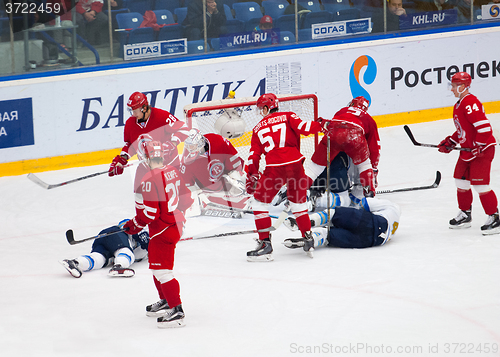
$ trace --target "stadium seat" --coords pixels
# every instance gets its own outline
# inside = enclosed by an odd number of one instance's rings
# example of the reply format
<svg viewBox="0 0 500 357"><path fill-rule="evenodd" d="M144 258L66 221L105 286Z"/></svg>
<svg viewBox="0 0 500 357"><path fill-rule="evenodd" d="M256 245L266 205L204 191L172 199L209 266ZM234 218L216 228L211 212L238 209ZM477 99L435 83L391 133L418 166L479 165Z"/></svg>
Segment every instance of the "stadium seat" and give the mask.
<svg viewBox="0 0 500 357"><path fill-rule="evenodd" d="M234 16L232 12L230 7L226 4L224 4L224 8L227 21L228 20L233 20L234 18Z"/></svg>
<svg viewBox="0 0 500 357"><path fill-rule="evenodd" d="M360 12L358 9L354 8L349 8L351 9L344 9L333 13L333 16L332 21L336 22L337 21L344 21L348 20L359 19L360 17Z"/></svg>
<svg viewBox="0 0 500 357"><path fill-rule="evenodd" d="M289 31L280 31L280 44L284 44L295 43L295 37L293 33Z"/></svg>
<svg viewBox="0 0 500 357"><path fill-rule="evenodd" d="M164 9L160 9L162 10L154 10L153 12L155 13L158 25L168 25L176 23L176 22L173 15L172 15L171 11Z"/></svg>
<svg viewBox="0 0 500 357"><path fill-rule="evenodd" d="M172 13L174 13L175 9L181 7L180 2L180 0L154 0L154 10L160 10L164 9L168 10Z"/></svg>
<svg viewBox="0 0 500 357"><path fill-rule="evenodd" d="M289 31L293 33L295 33L295 17L294 13L289 15L285 15L281 16L277 19L276 20L274 24L274 28L277 28L281 30L279 31ZM301 22L299 17L299 21L298 26L300 30L301 27Z"/></svg>
<svg viewBox="0 0 500 357"><path fill-rule="evenodd" d="M303 0L298 2L298 4L302 6L307 10L314 12L322 11L323 10L318 0Z"/></svg>
<svg viewBox="0 0 500 357"><path fill-rule="evenodd" d="M336 12L340 10L347 9L351 7L348 0L323 0L322 2L324 9L325 10L331 12L331 13Z"/></svg>
<svg viewBox="0 0 500 357"><path fill-rule="evenodd" d="M154 30L150 27L146 27L142 28L139 28L131 30L129 34L127 44L132 44L141 43L152 42L156 40L156 35Z"/></svg>
<svg viewBox="0 0 500 357"><path fill-rule="evenodd" d="M176 22L179 24L182 24L187 15L187 7L183 7L179 8L176 8L174 11L175 16L176 14L177 20Z"/></svg>
<svg viewBox="0 0 500 357"><path fill-rule="evenodd" d="M193 41L189 41L187 42L188 46L188 54L195 54L204 53L205 51L204 44L204 40L197 40Z"/></svg>
<svg viewBox="0 0 500 357"><path fill-rule="evenodd" d="M259 4L255 2L244 2L242 3L234 3L233 8L235 12L235 18L241 21L246 22L253 18L258 18L260 19L263 15Z"/></svg>
<svg viewBox="0 0 500 357"><path fill-rule="evenodd" d="M143 15L144 15L145 11L149 10L153 10L153 0L125 0L123 6L127 8L132 12L137 12Z"/></svg>
<svg viewBox="0 0 500 357"><path fill-rule="evenodd" d="M306 28L304 29L300 29L298 33L299 42L304 41L311 41L312 39L312 31L310 28Z"/></svg>
<svg viewBox="0 0 500 357"><path fill-rule="evenodd" d="M176 39L183 38L183 29L182 25L176 24L172 24L174 25L170 25L162 27L159 31L158 36L158 41L164 41Z"/></svg>
<svg viewBox="0 0 500 357"><path fill-rule="evenodd" d="M132 12L128 13L121 13L116 15L116 19L119 31L118 33L119 37L121 54L123 57L123 46L127 44L128 42L129 33L134 29L138 29L143 21L143 16L136 12Z"/></svg>
<svg viewBox="0 0 500 357"><path fill-rule="evenodd" d="M121 29L125 30L126 29L130 29L139 28L139 27L143 21L143 17L140 13L134 12L128 12L130 13L125 13L117 14L116 18L117 20L118 28Z"/></svg>
<svg viewBox="0 0 500 357"><path fill-rule="evenodd" d="M262 2L262 6L264 10L265 15L267 15L271 16L274 20L283 15L285 10L286 6L288 6L288 2L285 6L283 3L276 2L269 0Z"/></svg>
<svg viewBox="0 0 500 357"><path fill-rule="evenodd" d="M225 26L227 30L227 33L230 34L239 33L244 31L245 23L245 22L235 19L231 20L227 20Z"/></svg>
<svg viewBox="0 0 500 357"><path fill-rule="evenodd" d="M330 12L326 11L321 11L317 12L310 12L305 15L302 27L303 29L307 29L311 28L312 24L323 23L331 22L332 20L332 15Z"/></svg>

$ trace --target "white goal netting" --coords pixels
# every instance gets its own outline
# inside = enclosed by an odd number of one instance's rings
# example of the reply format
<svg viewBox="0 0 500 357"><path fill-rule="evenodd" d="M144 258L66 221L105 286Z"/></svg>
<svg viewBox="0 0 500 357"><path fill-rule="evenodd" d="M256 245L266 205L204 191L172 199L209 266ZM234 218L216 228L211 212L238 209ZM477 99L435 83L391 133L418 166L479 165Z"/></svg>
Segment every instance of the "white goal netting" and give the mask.
<svg viewBox="0 0 500 357"><path fill-rule="evenodd" d="M229 139L240 155L246 162L248 158L252 133L252 130L262 118L256 106L256 102L259 97L246 97L242 98L228 99L191 104L184 107L184 112L186 123L190 127L199 129L203 134L210 133L217 133ZM279 111L290 111L295 113L303 120L308 121L312 121L316 119L318 115L318 101L316 96L312 94L307 94L303 95L277 95L279 102ZM318 139L317 135L301 136L301 152L306 158L306 160L310 160L315 148ZM265 164L261 159L260 168L262 172ZM221 127L221 122L228 123Z"/></svg>

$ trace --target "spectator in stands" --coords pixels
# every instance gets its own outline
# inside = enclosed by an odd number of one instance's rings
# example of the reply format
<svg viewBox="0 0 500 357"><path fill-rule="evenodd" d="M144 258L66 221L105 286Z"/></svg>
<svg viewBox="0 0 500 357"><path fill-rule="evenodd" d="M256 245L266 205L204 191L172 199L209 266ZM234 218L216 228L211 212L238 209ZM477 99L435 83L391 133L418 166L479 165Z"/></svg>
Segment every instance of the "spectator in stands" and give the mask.
<svg viewBox="0 0 500 357"><path fill-rule="evenodd" d="M406 11L403 7L403 0L387 0L387 9L386 14L387 28L387 32L395 31L399 31L399 20L401 16L407 16ZM384 12L383 8L373 14L372 19L373 24L372 33L384 32Z"/></svg>
<svg viewBox="0 0 500 357"><path fill-rule="evenodd" d="M92 45L98 45L104 42L108 37L108 17L102 12L103 8L103 0L81 0L76 3L76 23L78 26L77 33Z"/></svg>
<svg viewBox="0 0 500 357"><path fill-rule="evenodd" d="M456 0L414 0L414 1L416 5L416 11L419 12L440 11L445 10L454 9L456 4Z"/></svg>
<svg viewBox="0 0 500 357"><path fill-rule="evenodd" d="M217 3L215 0L206 0L206 16L207 38L218 38L221 34L225 34L227 30L225 26L226 22L226 18L222 0ZM186 36L189 41L196 40L204 39L203 5L202 0L191 0L188 4L187 16L183 23L186 28Z"/></svg>
<svg viewBox="0 0 500 357"><path fill-rule="evenodd" d="M471 0L458 0L456 7L458 11L458 23L471 23ZM476 1L474 1L473 12L474 13L478 10L482 8L476 4ZM476 19L474 16L474 21L476 21Z"/></svg>
<svg viewBox="0 0 500 357"><path fill-rule="evenodd" d="M260 22L258 26L254 29L255 31L270 30L273 28L273 21L271 16L267 15L264 15L260 20Z"/></svg>
<svg viewBox="0 0 500 357"><path fill-rule="evenodd" d="M261 18L258 26L254 28L253 34L254 38L254 43L263 45L276 44L280 44L280 38L278 34L273 30L273 21L271 16L266 15ZM262 34L263 30L267 34ZM257 36L260 39L256 40ZM262 38L265 36L265 39Z"/></svg>

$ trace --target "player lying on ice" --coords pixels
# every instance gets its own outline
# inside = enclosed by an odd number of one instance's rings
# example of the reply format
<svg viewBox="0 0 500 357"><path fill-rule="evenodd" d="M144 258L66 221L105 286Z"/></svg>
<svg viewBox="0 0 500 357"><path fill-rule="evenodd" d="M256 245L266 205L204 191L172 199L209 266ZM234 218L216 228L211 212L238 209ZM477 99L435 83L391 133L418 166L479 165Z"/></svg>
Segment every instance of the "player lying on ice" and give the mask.
<svg viewBox="0 0 500 357"><path fill-rule="evenodd" d="M398 205L386 199L370 198L363 198L359 203L358 207L337 207L330 209L331 221L330 227L328 227L328 210L322 211L308 215L311 221L314 243L314 248L326 246L344 248L366 248L375 246L384 245L398 229L401 213L400 209ZM303 245L303 240L299 238L290 238L284 240L284 245L289 248L301 248ZM292 217L285 221L285 225L292 230L298 230L297 224Z"/></svg>
<svg viewBox="0 0 500 357"><path fill-rule="evenodd" d="M107 275L114 277L132 277L136 273L130 267L134 262L138 262L144 259L148 253L149 235L147 231L143 230L136 234L129 235L122 231L122 227L129 219L121 221L117 226L112 226L101 231L99 234L117 233L109 235L94 240L90 254L82 255L74 259L66 259L59 261L73 277L80 278L83 272L100 269L112 264L114 264Z"/></svg>

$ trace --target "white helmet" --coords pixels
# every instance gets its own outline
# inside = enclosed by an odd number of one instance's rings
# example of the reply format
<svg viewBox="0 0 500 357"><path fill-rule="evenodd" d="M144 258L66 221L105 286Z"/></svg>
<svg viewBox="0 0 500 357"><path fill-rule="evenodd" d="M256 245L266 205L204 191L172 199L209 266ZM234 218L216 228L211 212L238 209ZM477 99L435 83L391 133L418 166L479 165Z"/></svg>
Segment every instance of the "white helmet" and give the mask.
<svg viewBox="0 0 500 357"><path fill-rule="evenodd" d="M189 164L193 162L204 149L206 144L206 140L199 130L194 128L190 130L189 135L184 142L183 156L183 160L185 164Z"/></svg>
<svg viewBox="0 0 500 357"><path fill-rule="evenodd" d="M214 125L216 132L224 137L229 139L241 137L245 132L246 125L243 119L236 113L230 113L227 109L216 121Z"/></svg>

